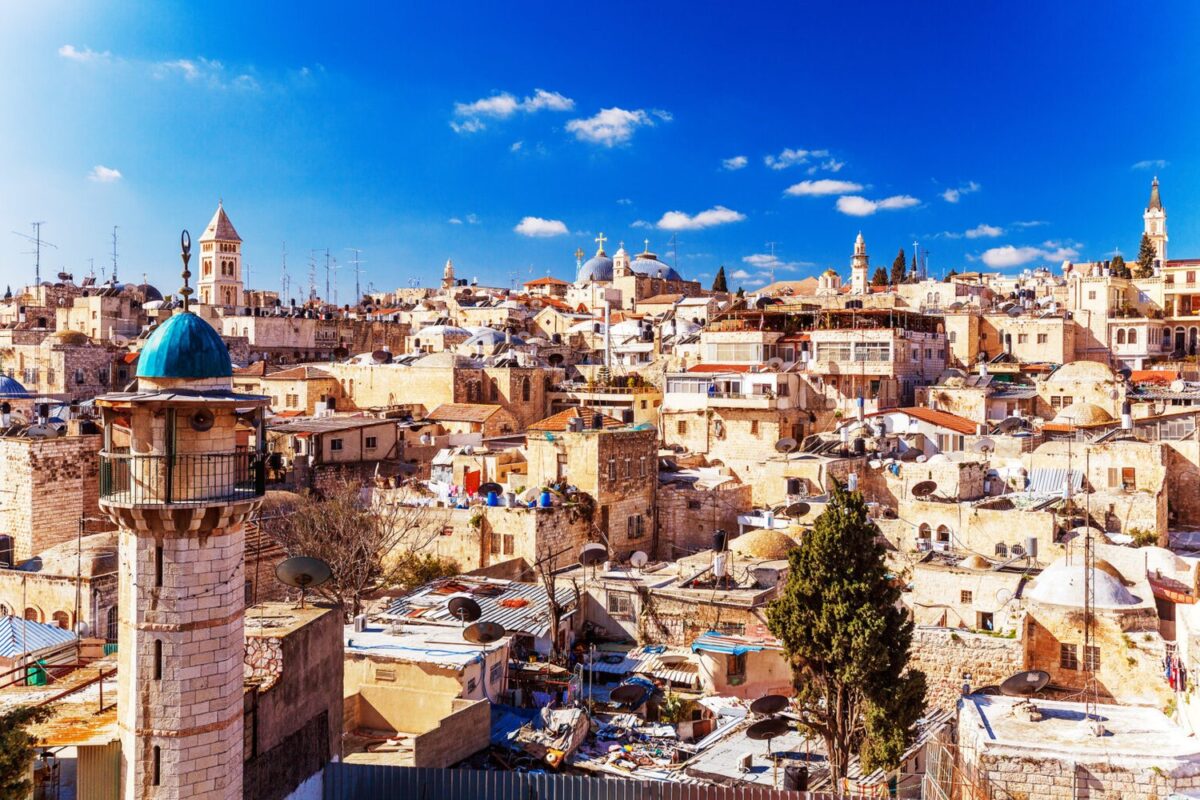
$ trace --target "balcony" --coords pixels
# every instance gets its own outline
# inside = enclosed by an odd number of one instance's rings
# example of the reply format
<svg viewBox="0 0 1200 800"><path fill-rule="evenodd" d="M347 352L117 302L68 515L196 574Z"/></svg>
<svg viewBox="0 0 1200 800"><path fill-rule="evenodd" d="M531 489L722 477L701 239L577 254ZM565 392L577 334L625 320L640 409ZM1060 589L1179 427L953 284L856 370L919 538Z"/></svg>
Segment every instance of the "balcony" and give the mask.
<svg viewBox="0 0 1200 800"><path fill-rule="evenodd" d="M263 459L257 452L241 451L231 453L156 455L104 451L100 453L100 504L122 507L144 507L213 505L241 502L262 496L265 492L265 472Z"/></svg>
<svg viewBox="0 0 1200 800"><path fill-rule="evenodd" d="M773 393L754 393L713 391L707 394L709 407L726 408L738 408L768 410L775 409L778 404L778 397Z"/></svg>

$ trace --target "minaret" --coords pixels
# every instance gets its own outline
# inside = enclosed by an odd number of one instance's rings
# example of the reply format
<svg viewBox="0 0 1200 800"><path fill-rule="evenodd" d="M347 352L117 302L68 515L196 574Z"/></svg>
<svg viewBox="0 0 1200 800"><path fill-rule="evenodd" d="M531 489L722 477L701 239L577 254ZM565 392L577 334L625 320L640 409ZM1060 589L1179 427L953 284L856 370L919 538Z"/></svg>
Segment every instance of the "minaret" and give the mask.
<svg viewBox="0 0 1200 800"><path fill-rule="evenodd" d="M210 325L189 309L190 236L182 236L184 267L183 308L154 331L140 352L137 392L109 394L96 399L105 423L100 469L100 508L119 528L119 580L117 721L121 748L121 795L124 800L174 800L188 798L239 800L243 797L244 521L259 507L263 493L263 410L268 398L232 393L230 356L222 339ZM127 446L118 445L115 427L128 426ZM248 448L238 425L253 426Z"/></svg>
<svg viewBox="0 0 1200 800"><path fill-rule="evenodd" d="M443 272L443 277L441 285L443 290L451 290L455 287L456 281L454 267L451 259L447 259Z"/></svg>
<svg viewBox="0 0 1200 800"><path fill-rule="evenodd" d="M1165 264L1167 259L1167 242L1168 242L1166 213L1160 198L1158 178L1153 178L1149 203L1143 215L1144 223L1144 232L1154 245L1160 265Z"/></svg>
<svg viewBox="0 0 1200 800"><path fill-rule="evenodd" d="M200 276L197 283L200 304L229 307L243 305L243 285L241 271L241 258L242 242L223 208L223 202L219 202L218 208L199 240L201 248L201 259Z"/></svg>
<svg viewBox="0 0 1200 800"><path fill-rule="evenodd" d="M868 290L868 272L869 260L866 250L865 241L860 230L857 236L854 246L854 252L851 263L851 294L866 294Z"/></svg>

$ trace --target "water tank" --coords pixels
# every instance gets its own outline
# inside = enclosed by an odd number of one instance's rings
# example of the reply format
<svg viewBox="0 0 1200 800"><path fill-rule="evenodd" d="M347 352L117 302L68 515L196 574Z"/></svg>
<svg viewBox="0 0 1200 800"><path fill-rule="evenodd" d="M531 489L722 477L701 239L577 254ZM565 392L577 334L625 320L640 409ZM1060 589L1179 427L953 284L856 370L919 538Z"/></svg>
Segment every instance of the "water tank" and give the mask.
<svg viewBox="0 0 1200 800"><path fill-rule="evenodd" d="M808 791L808 770L806 766L798 764L788 764L784 766L783 785L783 790L788 791Z"/></svg>

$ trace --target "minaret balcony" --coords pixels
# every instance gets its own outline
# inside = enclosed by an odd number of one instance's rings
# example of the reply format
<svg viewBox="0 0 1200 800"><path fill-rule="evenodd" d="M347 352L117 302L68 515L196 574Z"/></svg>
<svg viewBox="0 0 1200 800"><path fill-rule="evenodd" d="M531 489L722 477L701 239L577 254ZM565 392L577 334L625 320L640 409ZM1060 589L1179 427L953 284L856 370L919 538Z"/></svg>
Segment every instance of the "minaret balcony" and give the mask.
<svg viewBox="0 0 1200 800"><path fill-rule="evenodd" d="M260 453L248 450L218 453L158 454L141 454L117 450L108 450L100 452L100 504L122 508L161 507L193 507L244 503L262 497L265 491L265 463Z"/></svg>

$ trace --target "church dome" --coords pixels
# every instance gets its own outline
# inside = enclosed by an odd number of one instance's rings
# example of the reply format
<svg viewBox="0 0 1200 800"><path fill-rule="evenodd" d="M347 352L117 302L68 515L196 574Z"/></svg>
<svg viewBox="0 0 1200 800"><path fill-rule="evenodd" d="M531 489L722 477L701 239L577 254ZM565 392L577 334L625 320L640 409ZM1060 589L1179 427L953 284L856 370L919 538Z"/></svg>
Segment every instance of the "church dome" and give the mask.
<svg viewBox="0 0 1200 800"><path fill-rule="evenodd" d="M643 252L632 261L630 268L634 273L642 276L670 280L683 280L673 268L663 262L659 261L654 253Z"/></svg>
<svg viewBox="0 0 1200 800"><path fill-rule="evenodd" d="M583 264L578 272L577 283L598 282L605 282L613 280L613 260L601 251Z"/></svg>
<svg viewBox="0 0 1200 800"><path fill-rule="evenodd" d="M1054 419L1054 423L1074 425L1087 425L1102 424L1112 422L1113 418L1108 412L1096 405L1081 401L1077 401L1061 409Z"/></svg>
<svg viewBox="0 0 1200 800"><path fill-rule="evenodd" d="M212 326L192 312L182 312L172 316L150 335L139 357L137 374L138 378L188 378L197 379L227 377L232 376L232 364L226 344Z"/></svg>
<svg viewBox="0 0 1200 800"><path fill-rule="evenodd" d="M142 296L145 302L155 301L159 301L163 300L163 296L157 288L147 283L144 283L136 287Z"/></svg>
<svg viewBox="0 0 1200 800"><path fill-rule="evenodd" d="M1085 606L1085 569L1082 557L1078 556L1069 565L1065 559L1060 559L1041 572L1026 595L1029 599L1043 604L1076 607L1081 608ZM1097 560L1092 582L1095 595L1095 607L1111 609L1138 605L1142 602L1126 588L1115 567L1102 560Z"/></svg>
<svg viewBox="0 0 1200 800"><path fill-rule="evenodd" d="M776 530L759 528L739 536L731 540L729 546L730 551L744 557L778 560L787 558L789 551L797 547L796 541L788 535Z"/></svg>

